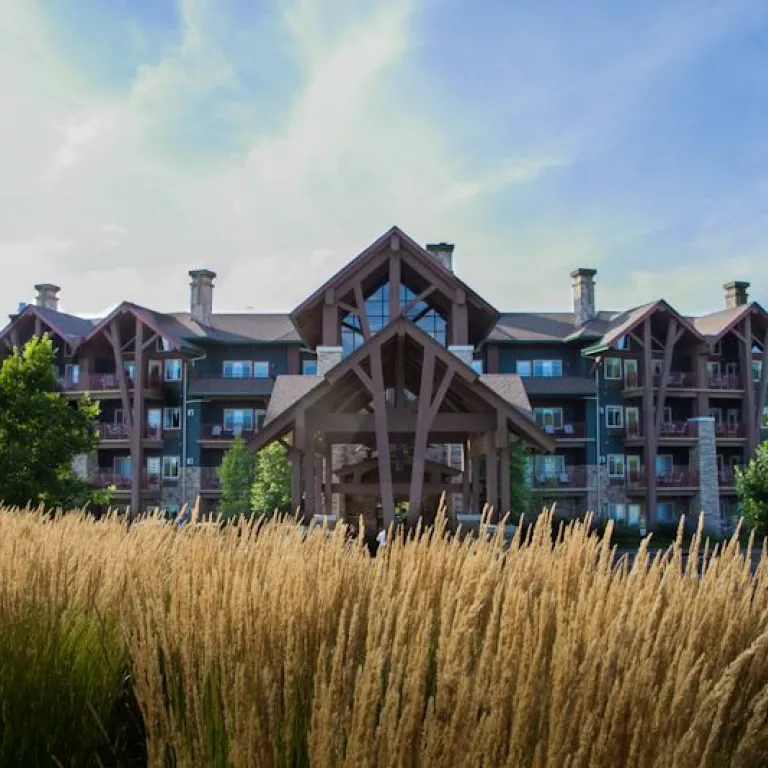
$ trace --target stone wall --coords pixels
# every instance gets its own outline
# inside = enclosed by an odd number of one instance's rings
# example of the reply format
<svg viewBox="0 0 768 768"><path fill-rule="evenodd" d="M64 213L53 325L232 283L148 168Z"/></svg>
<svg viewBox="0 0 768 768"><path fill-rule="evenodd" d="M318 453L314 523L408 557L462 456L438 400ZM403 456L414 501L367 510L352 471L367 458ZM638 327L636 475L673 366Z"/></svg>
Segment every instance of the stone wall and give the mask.
<svg viewBox="0 0 768 768"><path fill-rule="evenodd" d="M689 420L698 428L698 439L695 447L691 452L691 467L699 472L699 489L694 501L693 513L697 520L699 514L704 513L704 528L707 533L718 536L721 532L721 524L719 490L716 447L715 424L713 417L700 417Z"/></svg>
<svg viewBox="0 0 768 768"><path fill-rule="evenodd" d="M182 503L193 505L200 493L201 485L201 467L187 467L183 469L185 480L185 488Z"/></svg>
<svg viewBox="0 0 768 768"><path fill-rule="evenodd" d="M332 346L318 346L316 350L317 354L317 376L323 377L330 370L342 361L343 353L342 347Z"/></svg>

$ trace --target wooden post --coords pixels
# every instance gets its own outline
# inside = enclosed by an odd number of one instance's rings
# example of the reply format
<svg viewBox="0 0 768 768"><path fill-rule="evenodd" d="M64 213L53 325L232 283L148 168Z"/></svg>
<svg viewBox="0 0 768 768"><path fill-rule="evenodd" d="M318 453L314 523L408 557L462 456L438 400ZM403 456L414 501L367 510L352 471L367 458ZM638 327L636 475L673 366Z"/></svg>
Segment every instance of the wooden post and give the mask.
<svg viewBox="0 0 768 768"><path fill-rule="evenodd" d="M318 515L322 514L324 509L322 493L324 473L324 461L323 456L315 454L315 486L313 515Z"/></svg>
<svg viewBox="0 0 768 768"><path fill-rule="evenodd" d="M471 504L471 463L469 442L467 439L462 446L462 510L465 515L469 512Z"/></svg>
<svg viewBox="0 0 768 768"><path fill-rule="evenodd" d="M304 497L304 512L303 516L305 524L311 522L315 511L315 457L314 434L308 427L305 431L305 436L303 448L303 471Z"/></svg>
<svg viewBox="0 0 768 768"><path fill-rule="evenodd" d="M117 317L112 322L110 327L105 330L105 334L112 347L115 360L116 376L121 396L121 403L123 410L125 425L130 435L133 423L126 372L125 371L119 327Z"/></svg>
<svg viewBox="0 0 768 768"><path fill-rule="evenodd" d="M131 460L133 471L131 486L131 518L135 517L140 511L141 505L142 476L144 471L143 450L143 440L145 425L145 415L144 386L145 376L143 354L143 337L144 327L141 321L136 317L136 324L134 350L135 378L134 382L132 423L133 427L130 432Z"/></svg>
<svg viewBox="0 0 768 768"><path fill-rule="evenodd" d="M326 436L325 457L325 485L324 508L325 513L328 517L333 514L333 460L332 451L333 447L331 443L327 441Z"/></svg>
<svg viewBox="0 0 768 768"><path fill-rule="evenodd" d="M695 356L696 366L697 388L698 388L696 416L701 417L705 417L709 416L709 394L705 390L709 388L708 373L708 347L705 345L701 345Z"/></svg>
<svg viewBox="0 0 768 768"><path fill-rule="evenodd" d="M762 360L761 374L758 388L755 418L755 431L758 441L761 435L762 424L763 420L763 410L766 404L766 397L768 397L768 329L765 333L763 341Z"/></svg>
<svg viewBox="0 0 768 768"><path fill-rule="evenodd" d="M480 459L476 456L470 456L470 484L471 510L473 514L479 514L480 510Z"/></svg>
<svg viewBox="0 0 768 768"><path fill-rule="evenodd" d="M501 493L501 507L499 511L499 517L512 513L511 504L510 465L510 448L508 444L501 448L500 457L500 467Z"/></svg>
<svg viewBox="0 0 768 768"><path fill-rule="evenodd" d="M755 384L753 380L752 369L753 356L751 351L753 346L751 312L747 312L743 322L743 330L744 338L742 344L742 366L744 385L743 421L746 427L747 447L746 459L752 455L757 445L757 433L755 427Z"/></svg>
<svg viewBox="0 0 768 768"><path fill-rule="evenodd" d="M678 326L677 321L671 317L667 329L667 334L665 343L661 377L656 406L654 427L655 433L655 440L657 443L660 436L666 399L666 393L670 376L672 359L675 345L678 339Z"/></svg>
<svg viewBox="0 0 768 768"><path fill-rule="evenodd" d="M420 390L418 400L417 426L414 441L414 450L410 491L408 521L410 525L415 525L421 513L421 508L429 425L428 421L434 383L435 363L435 355L433 350L425 349L422 364Z"/></svg>
<svg viewBox="0 0 768 768"><path fill-rule="evenodd" d="M303 411L299 411L296 416L294 430L294 436L291 454L292 469L291 474L291 482L292 504L294 514L298 513L302 504L302 453L305 441L305 416Z"/></svg>
<svg viewBox="0 0 768 768"><path fill-rule="evenodd" d="M499 516L498 479L498 457L495 442L490 435L486 460L486 490L487 504L494 509L490 520L497 521Z"/></svg>
<svg viewBox="0 0 768 768"><path fill-rule="evenodd" d="M643 410L645 465L647 492L647 524L649 528L655 527L656 517L656 487L655 464L655 452L656 448L653 391L651 318L647 317L643 325Z"/></svg>
<svg viewBox="0 0 768 768"><path fill-rule="evenodd" d="M34 336L38 337L42 336L43 331L41 319L37 316L35 316L34 331Z"/></svg>
<svg viewBox="0 0 768 768"><path fill-rule="evenodd" d="M394 504L394 493L392 483L392 474L390 458L390 445L387 416L386 394L384 384L383 366L380 345L374 345L369 356L371 371L371 380L373 405L381 491L382 516L385 529L389 528L395 521Z"/></svg>
<svg viewBox="0 0 768 768"><path fill-rule="evenodd" d="M399 252L393 252L390 258L389 271L389 318L390 322L399 316L400 310L401 262Z"/></svg>
<svg viewBox="0 0 768 768"><path fill-rule="evenodd" d="M395 377L395 408L402 409L405 405L405 337L401 333L397 340L397 351Z"/></svg>

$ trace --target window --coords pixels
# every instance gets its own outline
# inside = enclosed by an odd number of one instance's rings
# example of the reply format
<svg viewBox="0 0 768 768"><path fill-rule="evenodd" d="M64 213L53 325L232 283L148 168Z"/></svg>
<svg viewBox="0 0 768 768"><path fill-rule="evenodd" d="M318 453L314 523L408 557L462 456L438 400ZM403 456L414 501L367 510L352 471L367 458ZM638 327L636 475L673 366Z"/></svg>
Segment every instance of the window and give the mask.
<svg viewBox="0 0 768 768"><path fill-rule="evenodd" d="M620 406L606 406L606 426L609 428L623 428L623 408Z"/></svg>
<svg viewBox="0 0 768 768"><path fill-rule="evenodd" d="M65 382L72 384L78 384L80 379L80 368L78 364L66 364L65 369Z"/></svg>
<svg viewBox="0 0 768 768"><path fill-rule="evenodd" d="M306 359L302 361L302 374L309 376L316 376L318 369L318 364L316 359Z"/></svg>
<svg viewBox="0 0 768 768"><path fill-rule="evenodd" d="M253 431L254 425L254 411L251 409L224 409L224 429L235 433L239 434L245 431Z"/></svg>
<svg viewBox="0 0 768 768"><path fill-rule="evenodd" d="M557 478L565 472L565 456L561 455L548 455L544 456L535 456L535 471L536 477L540 480Z"/></svg>
<svg viewBox="0 0 768 768"><path fill-rule="evenodd" d="M176 480L179 478L180 470L180 460L178 456L163 456L162 461L162 475L164 479L171 480Z"/></svg>
<svg viewBox="0 0 768 768"><path fill-rule="evenodd" d="M709 408L709 416L714 418L716 426L722 424L722 412L721 408Z"/></svg>
<svg viewBox="0 0 768 768"><path fill-rule="evenodd" d="M534 416L537 424L547 432L560 431L563 427L563 408L536 408L534 411Z"/></svg>
<svg viewBox="0 0 768 768"><path fill-rule="evenodd" d="M764 428L768 427L768 407L763 407L763 410L762 425Z"/></svg>
<svg viewBox="0 0 768 768"><path fill-rule="evenodd" d="M162 361L158 360L150 360L148 364L148 375L150 382L154 383L159 382L162 376Z"/></svg>
<svg viewBox="0 0 768 768"><path fill-rule="evenodd" d="M181 428L181 407L166 407L163 412L163 429L168 430L177 430Z"/></svg>
<svg viewBox="0 0 768 768"><path fill-rule="evenodd" d="M625 408L625 423L628 435L631 436L635 435L636 436L640 434L639 421L639 408L632 406Z"/></svg>
<svg viewBox="0 0 768 768"><path fill-rule="evenodd" d="M114 412L114 425L125 425L124 413L123 408L116 408Z"/></svg>
<svg viewBox="0 0 768 768"><path fill-rule="evenodd" d="M263 426L266 415L266 410L256 409L255 412L255 417L256 429L260 430Z"/></svg>
<svg viewBox="0 0 768 768"><path fill-rule="evenodd" d="M677 517L676 512L676 508L674 504L669 502L666 502L657 504L657 521L661 523L671 523L675 522Z"/></svg>
<svg viewBox="0 0 768 768"><path fill-rule="evenodd" d="M532 377L532 364L530 360L517 360L516 365L516 372L518 376L523 377Z"/></svg>
<svg viewBox="0 0 768 768"><path fill-rule="evenodd" d="M752 361L752 375L753 381L759 381L761 377L762 369L762 361Z"/></svg>
<svg viewBox="0 0 768 768"><path fill-rule="evenodd" d="M172 351L172 345L170 341L164 337L159 337L157 340L157 345L156 347L158 352L168 352Z"/></svg>
<svg viewBox="0 0 768 768"><path fill-rule="evenodd" d="M151 477L159 477L162 471L162 466L161 457L154 456L152 457L147 457L146 462L147 475Z"/></svg>
<svg viewBox="0 0 768 768"><path fill-rule="evenodd" d="M728 409L727 414L727 425L730 427L735 427L738 425L740 418L740 414L738 409Z"/></svg>
<svg viewBox="0 0 768 768"><path fill-rule="evenodd" d="M672 415L672 408L669 406L665 406L663 409L663 423L668 424L672 423L673 420Z"/></svg>
<svg viewBox="0 0 768 768"><path fill-rule="evenodd" d="M164 362L164 377L165 381L180 381L182 377L182 363L180 359L166 359Z"/></svg>
<svg viewBox="0 0 768 768"><path fill-rule="evenodd" d="M626 383L632 386L637 385L638 381L638 361L634 359L628 359L624 361L624 376Z"/></svg>
<svg viewBox="0 0 768 768"><path fill-rule="evenodd" d="M562 377L563 373L561 360L534 360L533 365L533 376L539 378L545 378Z"/></svg>
<svg viewBox="0 0 768 768"><path fill-rule="evenodd" d="M625 459L627 475L632 479L638 480L641 472L640 455L627 455Z"/></svg>
<svg viewBox="0 0 768 768"><path fill-rule="evenodd" d="M147 409L147 437L160 437L161 426L163 419L163 413L161 409L157 408Z"/></svg>
<svg viewBox="0 0 768 768"><path fill-rule="evenodd" d="M222 373L224 378L242 379L251 378L252 374L253 366L251 361L223 361Z"/></svg>
<svg viewBox="0 0 768 768"><path fill-rule="evenodd" d="M626 509L624 504L618 503L610 503L608 506L608 517L617 522L622 524L626 522Z"/></svg>
<svg viewBox="0 0 768 768"><path fill-rule="evenodd" d="M641 509L639 504L628 504L627 507L627 523L629 526L638 527L640 523Z"/></svg>
<svg viewBox="0 0 768 768"><path fill-rule="evenodd" d="M262 361L258 361L253 363L253 374L255 378L265 379L270 377L271 373L271 366L269 362Z"/></svg>
<svg viewBox="0 0 768 768"><path fill-rule="evenodd" d="M622 360L619 358L605 358L605 378L609 380L620 380L622 377Z"/></svg>
<svg viewBox="0 0 768 768"><path fill-rule="evenodd" d="M130 478L132 475L132 466L130 457L114 457L113 464L114 474L123 477Z"/></svg>
<svg viewBox="0 0 768 768"><path fill-rule="evenodd" d="M721 366L719 361L707 361L707 367L708 377L711 379L718 377L721 373Z"/></svg>
<svg viewBox="0 0 768 768"><path fill-rule="evenodd" d="M478 375L482 375L484 371L484 367L483 360L475 358L472 362L472 368Z"/></svg>
<svg viewBox="0 0 768 768"><path fill-rule="evenodd" d="M671 475L674 467L673 456L668 454L661 454L656 456L655 467L656 476L661 477Z"/></svg>
<svg viewBox="0 0 768 768"><path fill-rule="evenodd" d="M135 378L135 362L131 361L123 362L123 366L124 370L127 375L130 382L132 382Z"/></svg>
<svg viewBox="0 0 768 768"><path fill-rule="evenodd" d="M727 375L734 376L738 375L738 364L735 362L727 362L725 365L725 371Z"/></svg>
<svg viewBox="0 0 768 768"><path fill-rule="evenodd" d="M625 350L629 348L629 338L625 335L618 339L615 343L615 348L618 350Z"/></svg>
<svg viewBox="0 0 768 768"><path fill-rule="evenodd" d="M625 464L623 455L608 455L607 460L609 477L624 477L625 473Z"/></svg>

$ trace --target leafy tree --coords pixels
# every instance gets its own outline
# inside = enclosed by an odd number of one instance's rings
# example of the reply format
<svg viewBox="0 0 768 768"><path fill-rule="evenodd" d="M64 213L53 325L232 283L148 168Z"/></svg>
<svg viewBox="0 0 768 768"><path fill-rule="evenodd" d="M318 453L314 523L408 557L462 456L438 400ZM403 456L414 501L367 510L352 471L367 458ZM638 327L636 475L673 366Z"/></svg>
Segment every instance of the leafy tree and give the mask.
<svg viewBox="0 0 768 768"><path fill-rule="evenodd" d="M233 444L224 456L219 472L221 484L221 498L218 509L220 515L225 518L248 513L250 508L250 495L255 476L255 458L248 448L242 436L237 436Z"/></svg>
<svg viewBox="0 0 768 768"><path fill-rule="evenodd" d="M256 477L252 487L251 502L251 508L256 514L269 515L276 513L286 513L292 511L291 483L291 463L278 443L274 443L262 449L257 455L256 466Z"/></svg>
<svg viewBox="0 0 768 768"><path fill-rule="evenodd" d="M736 488L743 515L747 523L758 530L762 534L768 534L768 442L764 442L757 447L753 457L746 468L736 470Z"/></svg>
<svg viewBox="0 0 768 768"><path fill-rule="evenodd" d="M527 469L530 458L530 452L527 446L523 441L517 440L510 443L510 460L509 464L510 480L510 510L502 510L503 515L510 511L511 522L516 522L521 514L528 514L531 504L531 490L527 475Z"/></svg>
<svg viewBox="0 0 768 768"><path fill-rule="evenodd" d="M55 352L51 339L46 335L40 338L34 338L3 361L0 371L0 499L10 505L43 504L47 507L74 508L96 498L87 485L72 469L75 455L95 450L98 440L92 425L99 413L98 404L90 401L86 396L74 403L56 393Z"/></svg>

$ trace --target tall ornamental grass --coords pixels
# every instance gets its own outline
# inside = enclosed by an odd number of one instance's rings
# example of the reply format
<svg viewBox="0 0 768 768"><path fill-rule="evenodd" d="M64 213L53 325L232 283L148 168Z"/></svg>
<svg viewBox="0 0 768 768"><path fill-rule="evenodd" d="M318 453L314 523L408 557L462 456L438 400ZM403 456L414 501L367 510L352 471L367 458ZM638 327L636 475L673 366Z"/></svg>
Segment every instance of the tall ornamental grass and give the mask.
<svg viewBox="0 0 768 768"><path fill-rule="evenodd" d="M30 683L23 695L32 714L46 701L75 695L89 704L80 730L101 734L116 755L127 735L108 718L116 706L131 708L123 690L125 670L142 719L147 762L153 766L763 766L768 754L768 556L764 551L754 574L736 539L714 550L697 536L685 563L680 541L661 556L650 556L644 544L630 568L583 522L566 526L553 544L550 514L544 514L527 538L507 544L499 537L468 539L445 536L444 523L412 540L394 539L375 560L341 529L304 531L291 520L224 526L190 525L178 531L153 519L127 529L114 517L97 522L75 513L51 521L41 515L0 513L0 634L13 624L6 607L30 592L39 611L56 605L76 623L85 617L106 648L81 629L72 642L87 671L88 684L72 689L70 677L54 677L44 693ZM0 643L0 676L19 674L22 659ZM55 712L38 724L40 733L60 728ZM87 764L58 748L61 764ZM0 694L5 713L10 682L1 679ZM105 744L88 742L77 747L96 754Z"/></svg>

